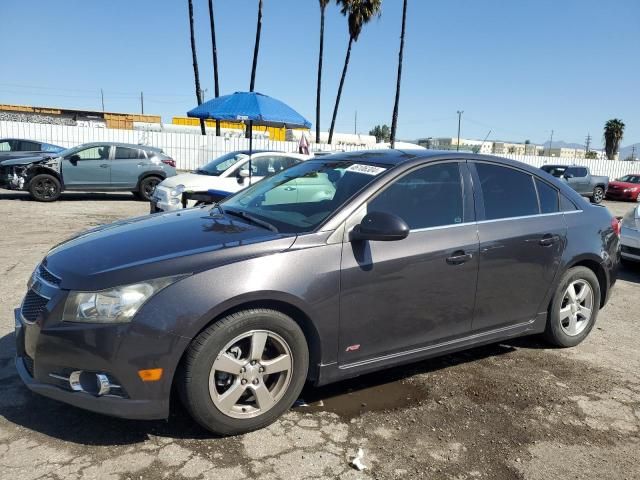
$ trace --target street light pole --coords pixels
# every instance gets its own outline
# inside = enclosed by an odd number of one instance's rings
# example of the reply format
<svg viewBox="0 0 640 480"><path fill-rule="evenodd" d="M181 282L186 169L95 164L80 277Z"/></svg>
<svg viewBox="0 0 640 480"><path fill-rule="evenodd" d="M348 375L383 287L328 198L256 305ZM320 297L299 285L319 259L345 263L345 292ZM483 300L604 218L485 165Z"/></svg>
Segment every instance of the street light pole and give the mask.
<svg viewBox="0 0 640 480"><path fill-rule="evenodd" d="M458 125L457 140L456 151L459 151L460 141L461 121L461 117L464 112L465 111L459 110L457 111L458 117Z"/></svg>
<svg viewBox="0 0 640 480"><path fill-rule="evenodd" d="M552 128L551 132L549 146L548 156L551 156L552 143L553 141L554 130Z"/></svg>

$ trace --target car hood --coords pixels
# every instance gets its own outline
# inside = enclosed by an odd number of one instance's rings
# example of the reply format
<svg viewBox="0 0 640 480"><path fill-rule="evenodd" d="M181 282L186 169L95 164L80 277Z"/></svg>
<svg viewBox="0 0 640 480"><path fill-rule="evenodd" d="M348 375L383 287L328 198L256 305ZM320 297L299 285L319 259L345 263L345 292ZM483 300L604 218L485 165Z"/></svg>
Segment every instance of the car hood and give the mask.
<svg viewBox="0 0 640 480"><path fill-rule="evenodd" d="M206 190L211 188L215 188L221 184L221 177L196 174L192 173L185 173L170 177L162 181L160 185L165 187L172 188L180 184L184 185L187 190Z"/></svg>
<svg viewBox="0 0 640 480"><path fill-rule="evenodd" d="M609 184L610 187L613 186L621 188L640 188L640 184L618 181L611 181Z"/></svg>
<svg viewBox="0 0 640 480"><path fill-rule="evenodd" d="M17 166L26 165L40 161L47 160L51 158L56 158L56 155L46 154L41 154L43 155L28 156L3 160L1 162L3 166Z"/></svg>
<svg viewBox="0 0 640 480"><path fill-rule="evenodd" d="M62 279L61 289L93 291L160 277L197 272L247 258L275 253L288 249L295 240L295 235L280 234L248 223L237 217L210 213L210 208L197 208L130 219L99 227L80 234L54 247L46 256L43 263L52 273Z"/></svg>

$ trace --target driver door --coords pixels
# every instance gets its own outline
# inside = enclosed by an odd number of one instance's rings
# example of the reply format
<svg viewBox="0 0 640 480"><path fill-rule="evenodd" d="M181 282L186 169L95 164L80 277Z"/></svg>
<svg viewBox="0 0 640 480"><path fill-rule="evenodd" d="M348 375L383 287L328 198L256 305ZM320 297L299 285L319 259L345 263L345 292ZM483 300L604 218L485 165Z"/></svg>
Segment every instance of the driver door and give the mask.
<svg viewBox="0 0 640 480"><path fill-rule="evenodd" d="M111 180L111 160L110 162L112 146L106 145L100 146L92 146L74 153L62 159L62 174L65 188L79 190L97 188L109 188Z"/></svg>
<svg viewBox="0 0 640 480"><path fill-rule="evenodd" d="M364 205L347 224L347 231L361 220L367 212L380 211L395 214L406 222L411 230L407 238L397 241L349 241L346 234L343 246L341 274L339 364L345 365L392 356L402 356L426 350L432 345L469 334L471 330L478 271L478 238L470 184L465 161L452 161L420 167L395 180Z"/></svg>

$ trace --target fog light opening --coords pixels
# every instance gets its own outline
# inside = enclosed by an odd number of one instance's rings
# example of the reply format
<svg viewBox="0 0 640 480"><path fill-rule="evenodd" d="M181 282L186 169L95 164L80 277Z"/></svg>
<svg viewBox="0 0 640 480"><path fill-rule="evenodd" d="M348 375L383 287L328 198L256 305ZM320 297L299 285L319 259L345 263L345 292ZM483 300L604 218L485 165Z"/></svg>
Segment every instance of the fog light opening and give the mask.
<svg viewBox="0 0 640 480"><path fill-rule="evenodd" d="M78 392L85 392L97 396L101 396L109 394L112 386L110 382L109 377L105 374L85 372L86 371L73 371L69 377L69 384L72 390Z"/></svg>

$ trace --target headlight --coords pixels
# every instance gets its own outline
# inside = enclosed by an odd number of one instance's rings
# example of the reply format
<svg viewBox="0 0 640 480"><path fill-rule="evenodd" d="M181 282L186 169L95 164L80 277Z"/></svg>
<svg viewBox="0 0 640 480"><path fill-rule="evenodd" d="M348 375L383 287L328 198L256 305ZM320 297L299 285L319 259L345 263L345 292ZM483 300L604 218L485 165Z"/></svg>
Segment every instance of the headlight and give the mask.
<svg viewBox="0 0 640 480"><path fill-rule="evenodd" d="M182 184L180 184L176 186L170 191L170 195L173 197L176 197L180 195L185 191L185 186Z"/></svg>
<svg viewBox="0 0 640 480"><path fill-rule="evenodd" d="M95 292L87 292L73 291L69 293L66 301L62 320L69 322L104 323L129 323L142 305L156 293L185 276L174 276L166 277Z"/></svg>

